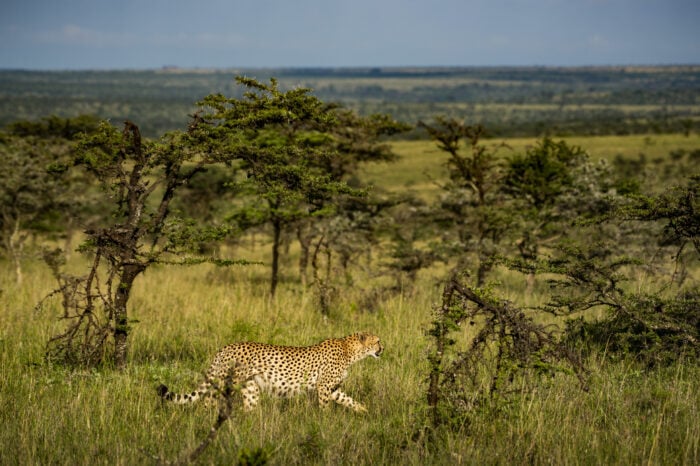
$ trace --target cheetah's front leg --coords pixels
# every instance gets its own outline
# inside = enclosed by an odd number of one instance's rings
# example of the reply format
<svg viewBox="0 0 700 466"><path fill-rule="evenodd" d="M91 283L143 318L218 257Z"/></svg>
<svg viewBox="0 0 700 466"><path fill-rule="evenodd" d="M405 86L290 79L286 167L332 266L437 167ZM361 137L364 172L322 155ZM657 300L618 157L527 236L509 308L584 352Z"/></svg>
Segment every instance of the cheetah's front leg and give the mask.
<svg viewBox="0 0 700 466"><path fill-rule="evenodd" d="M323 373L319 378L317 388L318 400L321 407L326 407L331 400L356 412L367 412L367 410L361 403L354 401L351 397L340 390L340 384L345 377L331 372Z"/></svg>
<svg viewBox="0 0 700 466"><path fill-rule="evenodd" d="M335 389L331 394L331 399L337 403L353 410L356 412L367 412L366 407L362 404L354 400L348 395L343 392L339 389Z"/></svg>

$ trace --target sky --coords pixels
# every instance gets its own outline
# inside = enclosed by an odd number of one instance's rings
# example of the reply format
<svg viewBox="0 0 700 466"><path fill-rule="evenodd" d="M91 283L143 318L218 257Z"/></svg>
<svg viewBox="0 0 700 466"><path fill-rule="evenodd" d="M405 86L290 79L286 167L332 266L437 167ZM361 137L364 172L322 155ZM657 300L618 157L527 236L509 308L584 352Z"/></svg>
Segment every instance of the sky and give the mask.
<svg viewBox="0 0 700 466"><path fill-rule="evenodd" d="M559 66L700 64L700 0L279 0L0 0L0 69L64 70L85 69L149 69L171 66L190 68L461 66Z"/></svg>

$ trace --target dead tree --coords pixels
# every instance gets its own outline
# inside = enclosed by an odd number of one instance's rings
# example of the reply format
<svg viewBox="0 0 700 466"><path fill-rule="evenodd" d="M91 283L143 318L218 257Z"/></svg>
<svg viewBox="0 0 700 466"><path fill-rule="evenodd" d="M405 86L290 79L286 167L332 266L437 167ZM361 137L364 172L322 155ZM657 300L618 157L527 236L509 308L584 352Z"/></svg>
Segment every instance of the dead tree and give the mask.
<svg viewBox="0 0 700 466"><path fill-rule="evenodd" d="M444 286L441 305L437 309L429 335L434 339L434 348L429 355L430 372L427 400L433 426L439 426L449 416L465 416L478 402L507 394L507 385L516 378L531 373L553 373L559 371L565 366L576 374L583 389L587 390L587 372L578 356L563 344L553 328L539 324L509 302L495 298L487 291L462 284L458 278L453 277ZM480 327L463 352L449 351L455 343L453 335L464 323Z"/></svg>

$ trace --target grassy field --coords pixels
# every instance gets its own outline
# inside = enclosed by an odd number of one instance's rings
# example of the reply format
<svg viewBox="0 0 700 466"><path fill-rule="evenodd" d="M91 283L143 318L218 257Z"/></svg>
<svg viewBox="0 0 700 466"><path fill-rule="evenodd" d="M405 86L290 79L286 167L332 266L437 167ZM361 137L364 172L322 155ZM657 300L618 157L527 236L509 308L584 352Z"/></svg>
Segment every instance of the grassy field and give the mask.
<svg viewBox="0 0 700 466"><path fill-rule="evenodd" d="M185 407L162 405L154 389L162 382L177 390L188 390L198 384L212 354L227 342L254 340L280 344L303 345L365 329L380 334L387 350L379 360L368 359L352 367L344 391L368 406L369 414L358 415L336 406L324 411L306 396L290 400L264 398L259 408L247 415L237 410L199 460L200 464L232 464L261 452L272 464L414 464L418 465L485 464L700 464L700 370L692 363L645 373L629 362L614 361L602 354L589 362L593 374L589 393L580 390L573 377L562 374L526 389L500 410L475 413L471 424L459 432L445 429L426 435L427 330L441 291L429 274L421 275L415 294L386 299L374 313L358 308L359 296L373 284L363 280L345 294L328 318L320 315L313 294L302 289L291 272L283 281L275 300L267 298L267 267L251 266L221 269L206 265L187 268L153 267L138 279L130 303L130 317L136 320L130 339L130 364L124 372L107 369L75 371L43 363L44 342L61 328L57 301L36 312L32 308L55 285L48 271L40 262L26 261L24 286L16 287L10 264L0 264L0 465L67 464L155 464L154 456L173 461L196 446L207 434L216 417L216 409L200 405ZM395 147L403 157L399 164L372 167L366 177L394 190L410 188L431 192L424 171L439 180L443 157L426 142L400 142ZM634 157L642 151L650 158L667 156L669 150L698 148L698 137L656 136L646 137L573 139L596 157L609 158L619 154ZM524 284L510 283L508 293L514 300L523 299ZM265 257L266 250L237 249L237 253L247 258ZM533 140L508 140L515 149L531 144ZM294 259L287 256L284 270L294 270ZM471 334L466 328L459 337L467 342ZM73 255L74 266L80 267L80 257Z"/></svg>
<svg viewBox="0 0 700 466"><path fill-rule="evenodd" d="M394 151L401 157L398 161L367 166L363 174L366 180L372 185L392 191L411 190L429 197L437 191L435 181L443 179L446 175L445 162L448 156L438 149L434 142L425 140L399 141L393 143ZM569 145L576 145L585 149L593 160L604 159L610 162L617 156L634 159L642 155L651 161L656 159L669 160L669 154L673 151L692 151L700 148L700 135L695 134L688 137L677 135L642 135L554 138L556 140L564 139ZM483 144L491 147L504 157L523 152L536 143L537 138L484 139Z"/></svg>

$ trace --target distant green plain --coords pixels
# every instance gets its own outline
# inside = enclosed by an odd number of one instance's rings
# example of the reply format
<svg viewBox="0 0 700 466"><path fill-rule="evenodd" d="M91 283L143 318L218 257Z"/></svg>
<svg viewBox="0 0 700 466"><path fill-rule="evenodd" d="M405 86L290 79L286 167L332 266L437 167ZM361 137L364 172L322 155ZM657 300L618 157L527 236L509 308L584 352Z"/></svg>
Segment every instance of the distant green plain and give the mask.
<svg viewBox="0 0 700 466"><path fill-rule="evenodd" d="M396 162L371 164L364 167L363 173L367 182L375 187L393 192L410 190L428 197L437 194L439 182L444 181L447 175L446 168L447 154L439 150L435 142L424 140L391 142L392 147L399 158ZM568 144L582 147L589 155L592 160L603 159L611 163L616 157L631 159L645 157L649 161L669 161L669 154L674 151L684 151L688 152L700 150L700 134L693 134L687 137L679 134L655 134L651 135L553 137L557 140L565 140ZM539 138L493 138L483 140L483 144L489 146L504 158L523 153L537 142Z"/></svg>

